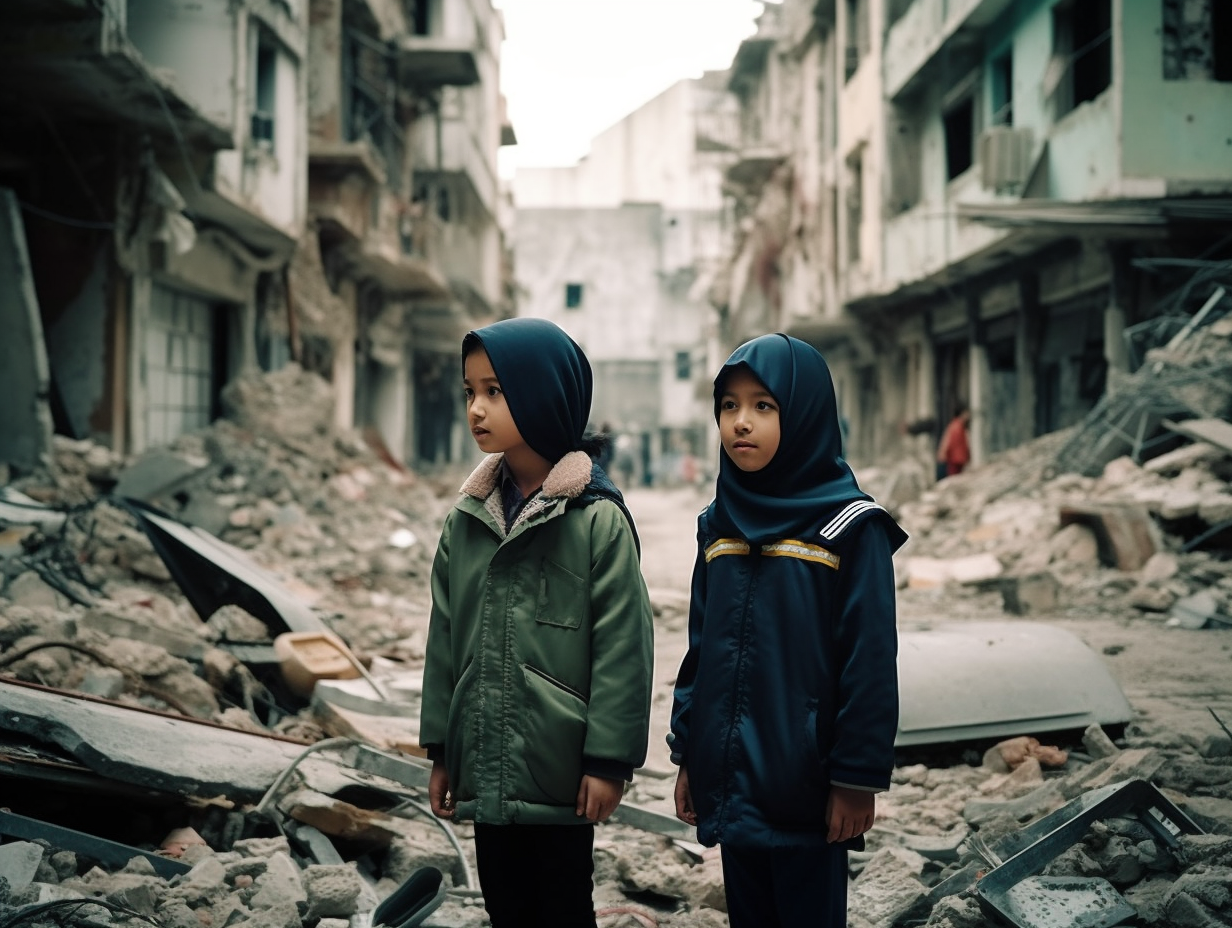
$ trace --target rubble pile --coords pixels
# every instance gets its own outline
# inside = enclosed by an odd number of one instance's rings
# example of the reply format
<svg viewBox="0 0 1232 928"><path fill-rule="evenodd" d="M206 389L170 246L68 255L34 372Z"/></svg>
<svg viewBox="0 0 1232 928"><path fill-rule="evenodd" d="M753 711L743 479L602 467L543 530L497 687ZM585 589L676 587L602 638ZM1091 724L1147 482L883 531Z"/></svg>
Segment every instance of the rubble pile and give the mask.
<svg viewBox="0 0 1232 928"><path fill-rule="evenodd" d="M85 585L109 598L133 599L123 588L135 582L176 600L178 592L165 565L116 497L136 497L245 551L337 629L353 647L372 651L392 641L423 634L428 603L426 582L435 534L453 495L384 458L358 436L338 434L328 425L333 403L327 383L293 365L273 374L236 380L225 392L230 417L128 463L98 445L57 438L54 470L12 483L12 487L51 507L82 507L60 533L26 538L26 562L35 561L44 580L57 561L75 561ZM48 604L50 596L33 579L9 576L8 596L16 590L19 604ZM58 548L58 559L39 547L41 541ZM172 610L162 606L158 616L172 621Z"/></svg>
<svg viewBox="0 0 1232 928"><path fill-rule="evenodd" d="M20 768L57 799L40 805L24 780L18 792L39 811L71 808L84 832L108 804L75 797L117 789L130 807L131 852L109 858L38 836L0 842L0 925L105 924L183 928L364 925L376 905L427 870L440 871L447 892L425 926L478 928L487 922L474 880L473 830L465 822L443 828L426 810L426 767L414 757L397 757L406 780L351 759L320 760L365 740L328 731L316 706L277 713L245 650L270 645L275 631L250 610L232 603L199 615L140 523L138 499L233 546L338 634L376 674L383 661L414 669L423 658L431 548L458 481L450 476L439 486L396 465L376 443L330 429L331 399L320 381L294 368L237 384L227 395L228 419L131 462L91 443L57 439L54 468L10 483L0 499L0 686L51 686L107 701L77 704L58 695L44 719L21 708L46 697L44 690L8 690L0 764ZM968 762L899 767L863 853L853 854L852 926L974 928L992 923L977 880L1010 856L1006 842L1080 798L1127 781L1150 781L1202 832L1163 840L1127 811L1106 816L1038 869L1068 887L1099 877L1125 896L1138 925L1196 928L1232 924L1232 741L1213 721L1205 739L1131 725L1115 744L1097 728L1070 752L1019 738ZM976 614L990 605L1021 613L1095 614L1118 608L1216 628L1231 611L1232 573L1218 546L1190 545L1226 518L1219 501L1232 493L1232 452L1217 441L1194 440L1142 464L1116 459L1097 478L1052 471L1071 434L1046 437L941 483L897 511L913 540L898 565L905 596ZM597 831L595 900L601 928L725 926L720 859L671 816L672 777L641 771L625 802L636 815ZM187 746L225 755L224 734L240 744L220 786L199 769ZM111 733L117 708L155 713L158 735ZM655 605L661 633L683 633L683 606L664 590Z"/></svg>
<svg viewBox="0 0 1232 928"><path fill-rule="evenodd" d="M947 598L965 589L973 593L1001 591L1006 610L1018 614L1066 611L1072 614L1100 612L1123 605L1149 613L1177 613L1177 621L1232 625L1232 562L1225 557L1232 513L1232 449L1197 440L1139 465L1126 456L1110 461L1100 477L1050 473L1056 447L1066 437L1058 432L1007 453L990 464L947 479L900 508L898 517L912 538L900 563L900 585L910 590L944 590ZM1205 534L1210 534L1210 545L1190 544Z"/></svg>
<svg viewBox="0 0 1232 928"><path fill-rule="evenodd" d="M895 509L912 540L900 561L900 585L910 590L944 589L947 598L960 589L1001 591L1006 610L1017 614L1103 610L1123 604L1150 613L1170 613L1176 622L1192 627L1232 624L1232 562L1225 557L1232 544L1232 405L1232 379L1211 372L1232 373L1232 320L1231 316L1193 330L1185 329L1165 345L1146 351L1143 365L1107 395L1082 425L1045 436L994 457L988 464L948 478Z"/></svg>
<svg viewBox="0 0 1232 928"><path fill-rule="evenodd" d="M1048 921L1021 922L1058 928L1088 924L1127 924L1181 928L1232 925L1232 736L1215 730L1198 751L1184 738L1131 732L1117 745L1096 725L1086 731L1081 751L1023 750L1024 739L1014 739L989 750L978 766L928 767L917 764L896 769L892 789L878 802L878 816L865 853L853 856L861 870L852 887L850 924L855 928L980 928L991 923L977 896L980 882L994 872L999 842L1026 853L1013 839L1021 830L1078 798L1112 791L1125 782L1148 781L1204 834L1177 833L1170 843L1142 824L1153 809L1120 810L1090 822L1069 845L1041 856L1030 871L1071 885L1096 878L1106 881L1128 901L1134 921L1082 919L1059 904Z"/></svg>

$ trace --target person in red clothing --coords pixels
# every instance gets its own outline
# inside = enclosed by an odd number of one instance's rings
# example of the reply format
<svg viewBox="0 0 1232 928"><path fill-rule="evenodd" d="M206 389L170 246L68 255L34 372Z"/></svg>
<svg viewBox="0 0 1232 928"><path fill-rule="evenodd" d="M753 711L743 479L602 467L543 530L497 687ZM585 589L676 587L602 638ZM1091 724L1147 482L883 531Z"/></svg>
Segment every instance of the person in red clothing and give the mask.
<svg viewBox="0 0 1232 928"><path fill-rule="evenodd" d="M964 405L960 405L955 415L945 428L937 452L938 465L944 465L944 476L951 476L961 473L970 460L970 450L968 434L968 426L970 419L970 410Z"/></svg>

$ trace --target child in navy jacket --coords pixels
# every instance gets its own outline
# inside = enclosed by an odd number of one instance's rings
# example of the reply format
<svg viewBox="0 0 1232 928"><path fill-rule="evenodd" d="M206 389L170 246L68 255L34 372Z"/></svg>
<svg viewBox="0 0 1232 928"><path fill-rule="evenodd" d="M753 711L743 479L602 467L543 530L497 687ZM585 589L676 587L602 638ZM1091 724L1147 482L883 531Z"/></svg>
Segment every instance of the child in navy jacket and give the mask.
<svg viewBox="0 0 1232 928"><path fill-rule="evenodd" d="M677 816L697 826L700 843L721 846L731 928L846 925L846 855L873 823L875 793L889 788L898 715L894 576L890 557L907 537L888 514L861 491L841 454L841 434L831 375L820 353L802 341L777 333L756 338L735 350L715 379L714 397L722 448L715 500L700 515L689 624L689 647L677 677L669 743L679 771L675 794Z"/></svg>

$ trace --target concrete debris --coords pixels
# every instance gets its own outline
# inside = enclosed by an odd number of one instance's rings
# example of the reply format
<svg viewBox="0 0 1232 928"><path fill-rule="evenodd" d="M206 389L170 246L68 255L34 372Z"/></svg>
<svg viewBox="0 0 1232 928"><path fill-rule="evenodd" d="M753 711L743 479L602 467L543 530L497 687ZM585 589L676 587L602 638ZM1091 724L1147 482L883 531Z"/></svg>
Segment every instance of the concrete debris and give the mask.
<svg viewBox="0 0 1232 928"><path fill-rule="evenodd" d="M1232 561L1225 559L1232 542L1232 451L1210 440L1181 445L1141 464L1125 456L1109 461L1098 478L1055 471L1056 446L1069 436L1060 431L1006 452L983 465L945 480L898 507L896 514L912 538L900 559L899 586L908 592L944 595L949 600L981 596L991 585L1001 593L1001 609L1013 615L1104 613L1118 605L1189 629L1232 626ZM1195 436L1225 435L1223 420L1200 420L1204 429L1185 429ZM980 563L988 565L985 572L972 571Z"/></svg>
<svg viewBox="0 0 1232 928"><path fill-rule="evenodd" d="M78 819L54 824L107 835L188 873L160 877L141 855L122 866L94 861L88 853L23 835L0 845L0 919L54 898L88 900L95 920L121 905L167 928L357 925L424 867L441 871L448 892L425 926L479 928L487 922L474 877L473 826L443 825L426 813L426 767L412 756L426 627L432 544L459 480L443 477L440 486L391 464L359 436L331 432L325 383L291 366L278 374L242 381L226 394L230 418L131 462L88 442L54 439L54 468L21 478L11 521L0 512L0 760L41 790L4 790L7 803L49 788ZM976 928L986 923L972 887L987 864L980 851L1090 790L1133 778L1150 779L1207 832L1166 849L1125 819L1101 823L1049 868L1048 877L1102 877L1122 893L1144 926L1231 924L1232 740L1213 723L1203 732L1086 729L1080 744L1024 735L956 763L900 765L862 853L852 853L851 924L907 928ZM1232 612L1232 567L1201 536L1228 515L1219 500L1232 497L1232 454L1210 441L1180 447L1151 461L1113 460L1098 478L1046 472L1065 435L1047 437L939 484L896 507L913 540L900 566L903 595L929 598L1037 617L1121 609L1161 625L1188 609L1209 629ZM107 499L117 487L241 552L344 642L392 698L376 699L367 680L335 680L310 697L294 694L281 676L274 629L248 604L228 603L204 616L195 611L129 508ZM633 807L670 815L672 778L644 770L629 790L625 815L597 830L595 903L602 928L722 928L727 924L719 854L696 845L690 829L670 832ZM654 597L659 627L680 632L687 621L687 597L667 589ZM408 774L345 754L355 742L387 750ZM339 757L305 756L324 745L338 745ZM22 813L51 822L50 806Z"/></svg>

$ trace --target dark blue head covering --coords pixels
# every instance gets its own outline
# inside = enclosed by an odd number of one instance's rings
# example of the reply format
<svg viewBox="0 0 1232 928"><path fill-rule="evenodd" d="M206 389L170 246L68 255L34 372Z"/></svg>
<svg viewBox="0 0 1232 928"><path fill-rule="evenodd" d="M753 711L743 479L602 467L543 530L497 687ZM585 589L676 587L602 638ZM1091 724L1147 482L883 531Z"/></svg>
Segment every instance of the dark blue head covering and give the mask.
<svg viewBox="0 0 1232 928"><path fill-rule="evenodd" d="M726 380L738 367L748 369L766 388L779 404L780 443L772 460L760 471L745 473L721 450L716 496L708 511L708 519L720 535L734 535L757 545L797 536L817 525L827 513L852 501L871 499L861 491L852 472L842 456L842 442L832 376L821 354L807 343L779 333L756 338L735 349L714 380L715 414L719 418L719 403Z"/></svg>
<svg viewBox="0 0 1232 928"><path fill-rule="evenodd" d="M500 321L467 334L463 342L463 358L476 347L483 347L501 384L515 425L529 447L554 464L569 452L581 449L592 400L592 374L589 362L580 347L560 328L547 320L532 318L516 318Z"/></svg>

